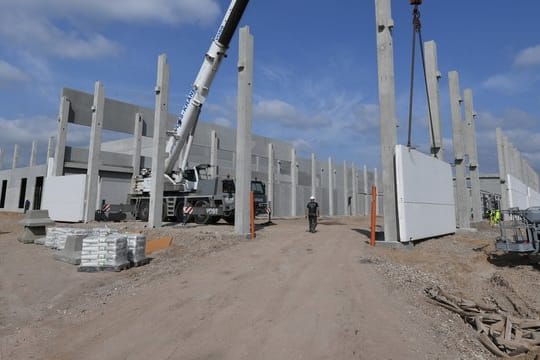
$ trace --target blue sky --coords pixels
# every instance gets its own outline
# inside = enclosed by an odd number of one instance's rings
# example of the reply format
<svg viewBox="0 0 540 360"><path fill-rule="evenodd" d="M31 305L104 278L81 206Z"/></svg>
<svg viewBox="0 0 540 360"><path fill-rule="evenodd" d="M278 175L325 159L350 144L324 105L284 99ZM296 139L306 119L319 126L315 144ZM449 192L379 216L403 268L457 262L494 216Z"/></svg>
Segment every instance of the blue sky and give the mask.
<svg viewBox="0 0 540 360"><path fill-rule="evenodd" d="M4 167L10 162L13 142L23 145L22 162L29 156L31 140L38 140L41 154L45 152L48 137L55 135L60 91L63 86L92 92L95 80L103 81L107 97L153 107L157 56L166 52L171 68L170 112L179 111L229 2L225 0L47 0L0 0L0 145L4 150ZM301 157L309 157L313 151L322 159L332 156L337 162L347 161L380 168L378 105L374 0L337 0L332 2L319 0L273 1L251 0L240 26L249 25L255 38L254 105L254 133L295 143ZM536 170L540 169L540 32L537 27L540 4L537 0L445 1L425 0L421 8L424 40L437 41L439 67L443 77L441 81L441 102L445 143L450 151L451 128L447 74L451 70L459 71L461 89L470 88L474 91L480 172L496 172L495 128L499 126ZM398 130L399 143L406 143L411 36L411 7L408 0L393 0L397 114L401 126ZM237 80L238 35L235 35L229 54L215 80L201 117L205 121L235 127ZM413 142L420 150L428 152L427 110L421 79L417 77ZM78 146L87 143L87 131L73 128L67 143Z"/></svg>

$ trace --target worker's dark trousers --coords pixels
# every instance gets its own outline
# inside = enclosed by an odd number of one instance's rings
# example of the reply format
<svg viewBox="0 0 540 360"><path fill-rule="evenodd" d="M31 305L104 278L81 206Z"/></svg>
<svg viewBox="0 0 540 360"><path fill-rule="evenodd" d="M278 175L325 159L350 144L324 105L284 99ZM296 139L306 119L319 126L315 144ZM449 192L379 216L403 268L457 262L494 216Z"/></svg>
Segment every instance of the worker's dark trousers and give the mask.
<svg viewBox="0 0 540 360"><path fill-rule="evenodd" d="M309 231L311 232L315 232L315 230L317 223L317 217L315 216L310 215L309 217L308 215L309 225Z"/></svg>

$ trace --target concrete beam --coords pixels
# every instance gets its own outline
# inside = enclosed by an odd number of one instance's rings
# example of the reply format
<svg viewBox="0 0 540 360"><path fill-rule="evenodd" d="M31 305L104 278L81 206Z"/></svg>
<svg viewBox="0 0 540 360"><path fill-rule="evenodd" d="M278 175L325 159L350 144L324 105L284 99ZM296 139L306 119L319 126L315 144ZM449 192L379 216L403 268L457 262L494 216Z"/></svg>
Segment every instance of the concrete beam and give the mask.
<svg viewBox="0 0 540 360"><path fill-rule="evenodd" d="M152 149L152 168L151 172L152 176L151 189L149 207L149 217L148 222L150 227L154 228L158 228L162 226L163 210L164 177L165 165L166 130L168 110L170 73L170 68L165 54L161 54L158 58L157 81L155 99L155 106L154 125Z"/></svg>
<svg viewBox="0 0 540 360"><path fill-rule="evenodd" d="M250 234L250 198L251 162L252 146L251 142L252 136L252 108L253 86L253 63L254 41L253 37L250 33L250 27L246 26L240 29L238 71L238 106L236 148L236 182L235 205L235 233L241 235L246 235Z"/></svg>
<svg viewBox="0 0 540 360"><path fill-rule="evenodd" d="M55 149L53 173L54 176L59 176L63 175L65 152L66 141L67 135L67 130L70 107L70 103L68 99L63 95L60 100L60 106L59 111L57 128L56 145ZM92 117L95 113L93 110ZM95 99L95 93L94 95L94 101Z"/></svg>
<svg viewBox="0 0 540 360"><path fill-rule="evenodd" d="M16 169L18 165L19 153L19 145L17 144L15 144L14 147L12 159L12 169Z"/></svg>
<svg viewBox="0 0 540 360"><path fill-rule="evenodd" d="M465 165L464 160L463 123L461 109L461 104L462 100L460 95L459 76L457 71L452 71L448 73L449 80L450 100L452 118L454 157L456 184L456 223L459 228L470 228L470 212L468 208L468 201L469 195L466 182Z"/></svg>
<svg viewBox="0 0 540 360"><path fill-rule="evenodd" d="M98 80L95 84L94 97L92 108L92 123L90 135L90 139L87 174L86 191L85 198L86 202L84 218L85 222L93 221L95 217L95 212L98 208L98 186L101 146L103 122L105 97L105 91L102 83ZM63 160L57 163L57 171L61 171L58 167L63 167ZM57 148L60 154L65 147L59 149L58 145L62 141L57 141ZM59 131L58 138L65 136L65 128L62 135Z"/></svg>
<svg viewBox="0 0 540 360"><path fill-rule="evenodd" d="M381 138L382 182L383 182L382 191L384 194L384 236L386 242L395 242L399 241L397 229L398 228L397 219L395 177L394 159L397 142L397 128L395 98L395 90L394 67L393 44L392 30L394 25L391 15L391 0L375 0L376 16L376 25L379 101L380 129Z"/></svg>
<svg viewBox="0 0 540 360"><path fill-rule="evenodd" d="M143 121L142 117L140 113L135 113L134 123L133 146L134 148L132 158L132 165L133 173L132 177L134 178L140 174L141 154L141 145L143 126Z"/></svg>
<svg viewBox="0 0 540 360"><path fill-rule="evenodd" d="M440 105L440 96L439 83L441 76L441 74L438 68L437 55L437 47L435 41L429 41L424 43L426 74L429 98L429 104L431 111L432 124L429 124L430 133L431 153L438 159L443 160L443 142L441 118Z"/></svg>
<svg viewBox="0 0 540 360"><path fill-rule="evenodd" d="M482 210L482 201L480 187L480 183L476 135L475 122L475 114L473 102L473 91L470 89L464 89L464 96L465 120L465 137L467 153L469 158L469 174L471 186L471 200L473 221L476 222L482 221L483 217Z"/></svg>

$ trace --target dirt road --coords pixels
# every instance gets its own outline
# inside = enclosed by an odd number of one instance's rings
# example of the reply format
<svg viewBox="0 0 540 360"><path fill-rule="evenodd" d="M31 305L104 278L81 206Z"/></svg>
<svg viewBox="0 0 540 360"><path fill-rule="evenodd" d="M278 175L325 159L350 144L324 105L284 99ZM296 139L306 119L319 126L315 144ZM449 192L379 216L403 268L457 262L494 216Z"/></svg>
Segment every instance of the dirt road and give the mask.
<svg viewBox="0 0 540 360"><path fill-rule="evenodd" d="M486 255L470 250L491 241L483 239L481 234L467 238L456 236L427 242L409 250L378 247L374 250L367 245L367 218L324 219L315 234L306 232L307 222L303 219L276 220L277 225L263 228L255 240L242 240L232 234L231 226L177 227L149 230L140 223L122 223L115 225L126 231L143 231L151 238L165 233L174 235L173 247L156 255L149 265L116 273L78 273L75 267L52 259L52 250L36 245L24 245L16 241L17 225L6 226L0 218L0 301L0 359L300 359L489 359L493 358L475 339L473 330L456 315L426 302L422 293L426 285L434 283L464 294L474 290L484 298L494 275L513 285L515 279L528 279L516 289L500 288L501 295L510 294L534 306L540 277L534 267L498 268L486 261Z"/></svg>
<svg viewBox="0 0 540 360"><path fill-rule="evenodd" d="M205 259L182 275L148 287L137 294L118 297L99 317L88 322L84 328L68 328L60 337L69 338L65 348L55 353L55 357L86 359L149 359L408 359L433 358L433 354L425 354L426 348L438 352L436 346L422 341L417 329L406 328L412 319L405 319L399 299L391 298L381 285L379 276L359 262L362 254L357 233L339 226L321 226L316 234L305 233L303 223L280 232L280 238L265 239L264 234L254 242L244 243ZM110 317L115 320L112 324L106 321Z"/></svg>

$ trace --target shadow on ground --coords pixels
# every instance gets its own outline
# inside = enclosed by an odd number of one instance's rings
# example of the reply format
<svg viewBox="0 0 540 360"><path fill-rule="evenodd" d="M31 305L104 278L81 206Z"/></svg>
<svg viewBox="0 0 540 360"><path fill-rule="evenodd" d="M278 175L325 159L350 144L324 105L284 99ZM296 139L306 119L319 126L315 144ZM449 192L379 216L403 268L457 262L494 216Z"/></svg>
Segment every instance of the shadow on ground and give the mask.
<svg viewBox="0 0 540 360"><path fill-rule="evenodd" d="M492 253L488 255L487 261L494 265L498 267L509 267L511 268L519 266L530 266L536 270L540 271L540 255L528 254L509 253L501 254Z"/></svg>
<svg viewBox="0 0 540 360"><path fill-rule="evenodd" d="M352 229L352 230L361 234L365 236L369 239L371 238L371 231L367 229ZM382 231L376 231L375 234L375 240L378 241L384 241L384 232Z"/></svg>

